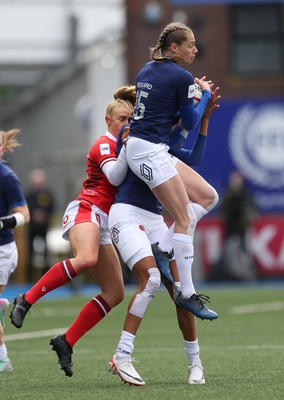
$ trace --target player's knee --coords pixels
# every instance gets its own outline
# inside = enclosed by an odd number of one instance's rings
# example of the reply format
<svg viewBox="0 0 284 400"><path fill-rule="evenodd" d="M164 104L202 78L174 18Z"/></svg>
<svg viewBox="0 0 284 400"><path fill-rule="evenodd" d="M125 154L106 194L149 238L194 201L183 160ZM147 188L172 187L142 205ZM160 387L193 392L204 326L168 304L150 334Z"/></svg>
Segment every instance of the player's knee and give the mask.
<svg viewBox="0 0 284 400"><path fill-rule="evenodd" d="M146 288L149 293L149 297L150 296L154 297L157 292L159 289L161 282L161 275L159 270L157 269L159 268L150 268L149 271L149 278L146 286L144 290L145 292Z"/></svg>
<svg viewBox="0 0 284 400"><path fill-rule="evenodd" d="M217 192L214 187L213 188L210 184L209 187L210 185L212 195L210 199L210 203L208 207L206 207L206 210L209 212L218 204L219 200L219 196Z"/></svg>
<svg viewBox="0 0 284 400"><path fill-rule="evenodd" d="M98 259L96 254L89 254L91 255L86 255L83 257L77 258L76 263L78 266L76 269L78 273L81 273L88 270L94 266L97 262Z"/></svg>

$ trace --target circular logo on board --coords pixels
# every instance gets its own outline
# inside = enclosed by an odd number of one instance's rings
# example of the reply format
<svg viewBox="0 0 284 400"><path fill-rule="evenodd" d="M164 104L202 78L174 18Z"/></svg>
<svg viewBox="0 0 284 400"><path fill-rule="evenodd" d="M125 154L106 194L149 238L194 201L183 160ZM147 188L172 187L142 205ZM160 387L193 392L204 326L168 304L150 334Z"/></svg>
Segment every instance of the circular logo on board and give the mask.
<svg viewBox="0 0 284 400"><path fill-rule="evenodd" d="M242 171L248 179L252 181L256 185L272 189L284 189L284 105L279 103L269 103L257 107L252 104L247 104L240 108L233 118L229 133L229 149L232 158L238 169Z"/></svg>

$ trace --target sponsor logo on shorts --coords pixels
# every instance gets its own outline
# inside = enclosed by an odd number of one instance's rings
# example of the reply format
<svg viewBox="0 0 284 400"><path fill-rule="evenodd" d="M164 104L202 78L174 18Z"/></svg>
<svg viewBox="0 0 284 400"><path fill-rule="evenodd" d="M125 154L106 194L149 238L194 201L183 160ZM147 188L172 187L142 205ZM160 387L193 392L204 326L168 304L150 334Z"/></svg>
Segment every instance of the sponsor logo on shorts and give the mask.
<svg viewBox="0 0 284 400"><path fill-rule="evenodd" d="M112 240L115 244L118 244L119 240L119 235L120 231L116 228L112 228L111 232L111 236Z"/></svg>
<svg viewBox="0 0 284 400"><path fill-rule="evenodd" d="M153 180L153 175L152 168L151 168L145 164L144 163L140 165L140 172L143 177L147 180L149 181Z"/></svg>
<svg viewBox="0 0 284 400"><path fill-rule="evenodd" d="M66 225L69 219L69 217L67 214L64 218L63 223L63 225Z"/></svg>

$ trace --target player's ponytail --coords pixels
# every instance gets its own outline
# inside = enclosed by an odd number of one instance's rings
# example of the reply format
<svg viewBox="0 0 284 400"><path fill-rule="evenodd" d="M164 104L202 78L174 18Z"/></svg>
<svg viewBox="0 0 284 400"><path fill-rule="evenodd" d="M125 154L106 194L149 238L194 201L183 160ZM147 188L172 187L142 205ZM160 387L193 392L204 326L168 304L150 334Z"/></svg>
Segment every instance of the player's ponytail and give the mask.
<svg viewBox="0 0 284 400"><path fill-rule="evenodd" d="M123 86L119 88L115 91L113 95L114 99L120 101L118 100L126 101L130 103L134 106L136 99L136 90L134 85L126 85L128 86Z"/></svg>
<svg viewBox="0 0 284 400"><path fill-rule="evenodd" d="M131 113L132 112L136 99L136 90L134 85L126 85L128 86L123 86L117 89L113 94L114 100L110 101L106 109L106 115L110 116L117 107L125 107L131 109Z"/></svg>
<svg viewBox="0 0 284 400"><path fill-rule="evenodd" d="M14 148L21 146L21 144L17 141L16 137L20 132L20 130L18 129L12 129L8 131L0 131L0 135L2 136L2 139L3 153L9 152L12 153L14 152ZM0 158L1 160L1 156Z"/></svg>

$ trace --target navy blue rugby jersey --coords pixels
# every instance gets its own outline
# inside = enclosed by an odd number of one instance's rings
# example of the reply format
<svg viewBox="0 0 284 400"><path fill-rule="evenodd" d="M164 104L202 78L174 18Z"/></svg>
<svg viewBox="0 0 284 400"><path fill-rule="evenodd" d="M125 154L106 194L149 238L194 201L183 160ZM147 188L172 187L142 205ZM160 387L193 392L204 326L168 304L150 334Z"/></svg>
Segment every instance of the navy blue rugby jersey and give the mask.
<svg viewBox="0 0 284 400"><path fill-rule="evenodd" d="M0 161L0 217L3 217L9 215L12 208L19 206L25 205L26 202L19 179L15 173L6 165ZM14 241L12 230L6 229L2 229L0 232L0 246Z"/></svg>
<svg viewBox="0 0 284 400"><path fill-rule="evenodd" d="M162 210L161 205L147 184L134 174L129 167L127 174L123 182L118 186L114 203L118 203L129 204L154 213L157 214L161 214ZM196 139L192 149L170 149L171 153L179 158L188 165L198 165L200 162L203 156L206 144L206 136L199 134ZM123 133L124 127L122 127L119 134L117 142L117 155L122 147L121 138ZM172 135L178 135L181 129L177 127L172 133ZM180 139L179 143L182 143Z"/></svg>
<svg viewBox="0 0 284 400"><path fill-rule="evenodd" d="M203 91L203 95L198 107L194 106L193 96L195 86L192 74L177 64L172 60L165 61L151 61L146 64L137 75L136 82L136 102L132 118L130 135L155 143L164 143L168 144L173 124L174 118L177 112L180 112L181 117L184 128L191 131L199 122L211 97L210 91Z"/></svg>

